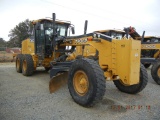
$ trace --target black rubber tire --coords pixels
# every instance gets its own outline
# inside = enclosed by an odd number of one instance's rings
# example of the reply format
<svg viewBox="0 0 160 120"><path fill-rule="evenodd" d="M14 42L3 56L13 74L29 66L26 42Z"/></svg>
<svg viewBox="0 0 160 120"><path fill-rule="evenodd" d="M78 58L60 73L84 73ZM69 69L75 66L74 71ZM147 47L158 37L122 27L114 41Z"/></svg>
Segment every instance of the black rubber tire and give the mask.
<svg viewBox="0 0 160 120"><path fill-rule="evenodd" d="M94 56L88 56L85 58L91 59L97 61L98 61L98 58ZM84 57L82 55L78 55L77 57L76 55L76 59L80 59Z"/></svg>
<svg viewBox="0 0 160 120"><path fill-rule="evenodd" d="M22 67L22 74L25 76L31 76L33 74L34 70L34 65L32 57L30 54L25 54L23 58ZM24 62L25 60L26 62L26 69L24 69L24 64L23 66Z"/></svg>
<svg viewBox="0 0 160 120"><path fill-rule="evenodd" d="M93 56L89 56L86 58L90 59L94 59L92 60L98 61L98 57Z"/></svg>
<svg viewBox="0 0 160 120"><path fill-rule="evenodd" d="M152 63L147 63L143 64L145 68L149 68L151 64Z"/></svg>
<svg viewBox="0 0 160 120"><path fill-rule="evenodd" d="M78 57L77 55L75 59L80 59L84 57L82 55L78 55Z"/></svg>
<svg viewBox="0 0 160 120"><path fill-rule="evenodd" d="M160 69L160 61L158 61L154 63L151 69L151 74L154 81L159 85L160 85L160 76L159 78L157 71L158 73L158 69Z"/></svg>
<svg viewBox="0 0 160 120"><path fill-rule="evenodd" d="M93 106L93 105L101 100L102 100L106 90L106 83L104 75L104 73L98 64L94 60L85 58L81 58L83 59L77 59L71 66L69 72L68 86L70 94L75 102L85 107L89 107ZM74 88L73 81L74 74L77 73L75 72L80 70L83 71L87 75L89 83L89 85L88 90L86 94L82 96L79 95Z"/></svg>
<svg viewBox="0 0 160 120"><path fill-rule="evenodd" d="M22 73L22 65L23 55L22 54L18 54L16 57L16 70L18 73ZM19 61L19 66L17 62Z"/></svg>
<svg viewBox="0 0 160 120"><path fill-rule="evenodd" d="M122 84L120 80L115 80L113 81L116 87L122 92L128 93L131 94L135 94L141 92L146 86L148 82L148 75L146 70L144 66L143 65L142 63L140 66L140 80L139 84L129 86L125 86L123 83Z"/></svg>

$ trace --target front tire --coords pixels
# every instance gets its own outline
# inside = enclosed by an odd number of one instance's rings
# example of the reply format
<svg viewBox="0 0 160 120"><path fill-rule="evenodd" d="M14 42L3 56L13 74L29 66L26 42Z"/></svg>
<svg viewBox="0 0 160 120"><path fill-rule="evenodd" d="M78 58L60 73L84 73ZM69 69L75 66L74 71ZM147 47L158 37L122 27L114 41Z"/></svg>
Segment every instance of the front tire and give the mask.
<svg viewBox="0 0 160 120"><path fill-rule="evenodd" d="M22 74L25 76L31 76L33 74L34 70L34 65L32 57L30 54L25 54L23 58L22 70Z"/></svg>
<svg viewBox="0 0 160 120"><path fill-rule="evenodd" d="M83 59L77 59L71 66L69 72L68 86L70 94L75 102L85 107L90 107L92 106L99 101L102 100L103 97L105 93L106 85L104 84L106 84L103 72L99 65L93 60L85 58L81 58Z"/></svg>
<svg viewBox="0 0 160 120"><path fill-rule="evenodd" d="M152 67L151 69L151 73L152 77L157 84L160 85L160 61L156 62L155 62Z"/></svg>
<svg viewBox="0 0 160 120"><path fill-rule="evenodd" d="M144 66L143 65L142 63L140 66L140 82L138 84L129 86L125 85L119 80L115 80L113 81L116 87L122 92L128 93L131 94L135 94L141 92L146 86L148 82L148 75L146 70Z"/></svg>

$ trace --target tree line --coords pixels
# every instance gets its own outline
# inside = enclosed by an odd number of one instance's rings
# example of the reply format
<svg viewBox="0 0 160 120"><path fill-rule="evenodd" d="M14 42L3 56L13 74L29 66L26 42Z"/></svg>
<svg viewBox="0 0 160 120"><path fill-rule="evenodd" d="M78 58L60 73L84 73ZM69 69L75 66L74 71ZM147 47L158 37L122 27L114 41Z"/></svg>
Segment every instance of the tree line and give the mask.
<svg viewBox="0 0 160 120"><path fill-rule="evenodd" d="M21 22L12 29L10 31L8 35L9 37L9 41L5 41L4 39L0 37L0 47L21 47L21 42L31 36L33 28L33 26L30 20L28 19L25 20Z"/></svg>

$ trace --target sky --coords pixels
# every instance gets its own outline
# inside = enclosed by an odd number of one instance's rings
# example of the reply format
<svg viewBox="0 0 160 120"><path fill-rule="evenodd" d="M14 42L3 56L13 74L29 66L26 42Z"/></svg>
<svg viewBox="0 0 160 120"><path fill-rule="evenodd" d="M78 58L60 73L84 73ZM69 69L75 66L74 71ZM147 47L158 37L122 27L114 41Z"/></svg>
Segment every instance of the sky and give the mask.
<svg viewBox="0 0 160 120"><path fill-rule="evenodd" d="M75 31L76 35L83 34L84 28L84 24L85 20L88 20L88 26L87 33L89 33L97 30L112 29L122 29L126 27L132 26L136 28L137 32L141 35L144 30L146 35L160 36L160 9L159 11L160 0L94 0L96 1L90 0L34 0L0 0L0 37L7 41L9 40L8 34L10 30L14 28L17 24L27 19L32 20L40 19L41 18L52 17L52 13L56 13L56 18L62 20L71 21L71 23L75 25Z"/></svg>

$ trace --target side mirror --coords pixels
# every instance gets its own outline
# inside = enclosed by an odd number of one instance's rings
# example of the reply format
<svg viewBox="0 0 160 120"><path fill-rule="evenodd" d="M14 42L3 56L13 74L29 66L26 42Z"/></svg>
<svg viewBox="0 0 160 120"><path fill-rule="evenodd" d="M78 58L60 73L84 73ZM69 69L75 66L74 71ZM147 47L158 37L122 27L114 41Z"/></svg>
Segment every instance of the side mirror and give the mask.
<svg viewBox="0 0 160 120"><path fill-rule="evenodd" d="M74 27L71 27L72 34L75 34L75 30Z"/></svg>

